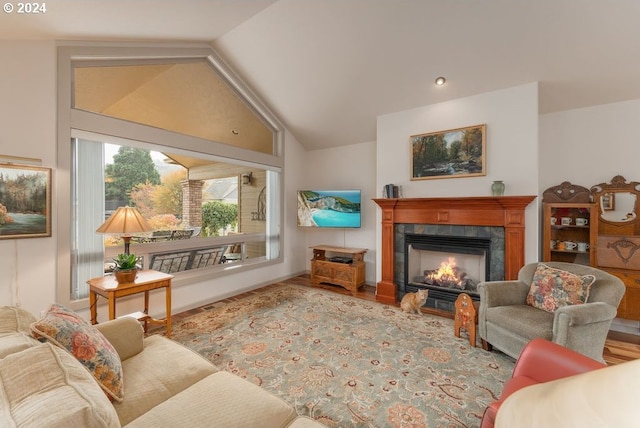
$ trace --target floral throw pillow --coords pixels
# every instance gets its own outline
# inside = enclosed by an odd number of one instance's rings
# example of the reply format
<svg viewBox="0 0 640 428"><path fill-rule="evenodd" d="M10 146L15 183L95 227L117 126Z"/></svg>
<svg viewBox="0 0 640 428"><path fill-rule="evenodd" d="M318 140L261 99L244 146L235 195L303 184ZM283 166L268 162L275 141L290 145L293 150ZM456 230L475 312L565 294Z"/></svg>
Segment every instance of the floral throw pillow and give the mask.
<svg viewBox="0 0 640 428"><path fill-rule="evenodd" d="M52 304L42 319L31 324L32 335L38 339L44 338L59 347L66 350L70 353L89 370L106 393L110 399L120 402L123 400L123 377L121 360L115 349L102 333L93 326L79 317L75 312L60 305Z"/></svg>
<svg viewBox="0 0 640 428"><path fill-rule="evenodd" d="M590 288L595 280L594 275L588 275L580 276L570 272L550 267L544 264L540 263L536 269L530 289L526 299L527 304L542 310L553 313L560 307L586 303L589 295Z"/></svg>

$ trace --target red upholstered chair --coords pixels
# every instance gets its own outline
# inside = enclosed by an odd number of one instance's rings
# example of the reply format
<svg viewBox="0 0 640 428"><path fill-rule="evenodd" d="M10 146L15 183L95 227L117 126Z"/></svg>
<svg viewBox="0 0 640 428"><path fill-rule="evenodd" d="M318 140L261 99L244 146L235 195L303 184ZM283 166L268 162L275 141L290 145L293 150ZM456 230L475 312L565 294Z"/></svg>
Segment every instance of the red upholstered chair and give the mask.
<svg viewBox="0 0 640 428"><path fill-rule="evenodd" d="M537 338L532 340L526 345L516 363L511 379L506 382L499 400L490 404L485 410L482 421L481 428L490 428L494 427L496 416L502 403L513 393L525 387L558 379L606 367L606 365L562 346L544 339Z"/></svg>

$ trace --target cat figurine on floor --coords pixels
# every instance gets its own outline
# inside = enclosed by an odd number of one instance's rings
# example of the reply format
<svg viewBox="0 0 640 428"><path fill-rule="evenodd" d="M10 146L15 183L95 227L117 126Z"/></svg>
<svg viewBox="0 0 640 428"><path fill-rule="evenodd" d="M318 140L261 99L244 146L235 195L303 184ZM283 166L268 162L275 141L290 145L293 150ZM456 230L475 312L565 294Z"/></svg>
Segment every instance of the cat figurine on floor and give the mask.
<svg viewBox="0 0 640 428"><path fill-rule="evenodd" d="M428 297L428 290L422 289L418 291L413 293L406 293L403 297L400 304L402 311L409 313L416 313L421 314L420 309L425 303Z"/></svg>

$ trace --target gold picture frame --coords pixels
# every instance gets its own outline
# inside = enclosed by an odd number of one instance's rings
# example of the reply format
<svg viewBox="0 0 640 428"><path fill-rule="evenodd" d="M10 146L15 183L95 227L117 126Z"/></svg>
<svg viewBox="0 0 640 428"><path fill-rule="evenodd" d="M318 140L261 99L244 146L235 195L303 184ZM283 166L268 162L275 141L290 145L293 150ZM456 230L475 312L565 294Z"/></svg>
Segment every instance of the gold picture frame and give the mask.
<svg viewBox="0 0 640 428"><path fill-rule="evenodd" d="M486 124L465 127L410 136L411 162L411 180L420 180L482 176L486 176Z"/></svg>
<svg viewBox="0 0 640 428"><path fill-rule="evenodd" d="M51 237L51 169L47 168L9 164L0 164L0 239Z"/></svg>

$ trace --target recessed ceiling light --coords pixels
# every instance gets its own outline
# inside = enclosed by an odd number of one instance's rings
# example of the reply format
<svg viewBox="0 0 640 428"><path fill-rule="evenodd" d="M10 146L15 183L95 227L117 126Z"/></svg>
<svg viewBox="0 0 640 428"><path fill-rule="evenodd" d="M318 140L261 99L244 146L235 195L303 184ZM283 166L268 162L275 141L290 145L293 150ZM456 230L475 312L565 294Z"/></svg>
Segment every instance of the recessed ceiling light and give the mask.
<svg viewBox="0 0 640 428"><path fill-rule="evenodd" d="M446 78L441 76L442 77L438 77L435 79L435 83L437 86L441 86L445 84L446 82Z"/></svg>

